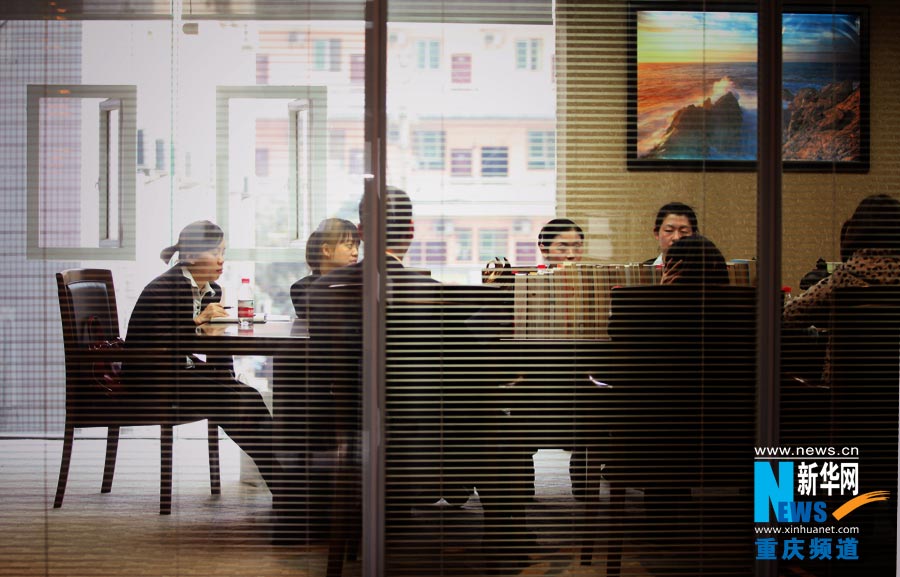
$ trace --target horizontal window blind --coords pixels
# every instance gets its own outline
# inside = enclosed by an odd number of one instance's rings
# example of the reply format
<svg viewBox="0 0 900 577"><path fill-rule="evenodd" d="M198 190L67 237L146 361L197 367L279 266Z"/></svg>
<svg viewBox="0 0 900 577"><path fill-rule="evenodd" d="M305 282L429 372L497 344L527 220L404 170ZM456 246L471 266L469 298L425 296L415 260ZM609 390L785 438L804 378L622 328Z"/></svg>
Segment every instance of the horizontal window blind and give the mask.
<svg viewBox="0 0 900 577"><path fill-rule="evenodd" d="M529 24L548 24L552 22L552 2L545 0L423 0L419 1L401 1L389 3L390 20L412 22L451 22ZM181 7L181 17L186 20L198 19L233 20L341 20L358 21L365 18L364 5L357 0L306 0L291 2L280 0L237 0L225 2L214 0L185 0L176 4ZM37 3L24 0L12 0L0 9L0 16L12 19L143 19L168 18L172 16L172 2L158 0L144 0L122 3L111 0L59 0L55 2Z"/></svg>
<svg viewBox="0 0 900 577"><path fill-rule="evenodd" d="M7 516L0 526L0 555L16 575L65 568L68 572L192 575L794 575L892 574L896 562L898 201L894 56L900 10L893 2L786 4L781 25L780 110L783 190L758 190L759 120L766 87L759 66L757 5L745 2L388 0L384 63L367 52L364 2L58 0L4 3L0 10L0 62L5 252L0 360L0 464ZM364 185L373 175L366 82L376 70L386 78L383 191L362 204ZM371 376L361 360L378 343L362 338L367 321L384 330L384 375ZM760 277L780 276L785 310L760 317ZM780 374L771 382L757 342L768 331L779 336ZM760 446L759 402L775 396L775 446ZM377 288L363 281L362 262L375 258L374 245L387 248ZM759 200L778 196L783 223L757 222ZM783 247L779 271L756 252L765 234ZM134 255L112 261L90 257L119 238ZM361 224L374 209L385 215L383 240ZM240 323L248 308L241 280L248 278L256 322ZM383 319L361 304L375 291L385 306ZM362 488L383 470L384 496ZM380 420L364 427L363 408L375 404ZM384 525L363 525L372 512L384 512Z"/></svg>

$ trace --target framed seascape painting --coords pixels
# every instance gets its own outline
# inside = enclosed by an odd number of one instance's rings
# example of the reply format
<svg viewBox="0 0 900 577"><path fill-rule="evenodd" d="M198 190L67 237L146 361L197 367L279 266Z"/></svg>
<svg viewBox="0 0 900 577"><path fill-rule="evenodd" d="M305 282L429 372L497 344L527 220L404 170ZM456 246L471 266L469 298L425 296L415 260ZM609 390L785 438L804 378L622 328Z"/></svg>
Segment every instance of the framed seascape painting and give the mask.
<svg viewBox="0 0 900 577"><path fill-rule="evenodd" d="M752 7L745 10L680 2L633 2L629 10L629 85L627 167L633 170L754 170L757 156L757 15ZM869 164L868 23L863 7L840 7L825 11L786 5L783 10L782 148L785 171L829 171L867 172Z"/></svg>

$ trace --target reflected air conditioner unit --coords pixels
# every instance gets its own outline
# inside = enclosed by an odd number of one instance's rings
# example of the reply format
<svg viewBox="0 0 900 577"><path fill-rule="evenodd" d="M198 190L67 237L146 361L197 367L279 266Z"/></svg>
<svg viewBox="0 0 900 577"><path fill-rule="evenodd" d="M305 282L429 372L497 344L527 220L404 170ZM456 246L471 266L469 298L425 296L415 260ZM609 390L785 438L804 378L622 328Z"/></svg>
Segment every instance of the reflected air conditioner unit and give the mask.
<svg viewBox="0 0 900 577"><path fill-rule="evenodd" d="M503 44L505 40L505 34L498 32L488 32L484 34L484 47L487 49L495 49L500 48Z"/></svg>
<svg viewBox="0 0 900 577"><path fill-rule="evenodd" d="M439 233L448 234L446 235L452 234L454 230L454 226L451 220L442 219L435 223L435 232Z"/></svg>
<svg viewBox="0 0 900 577"><path fill-rule="evenodd" d="M532 233L532 224L530 220L524 219L517 219L513 225L513 231L516 233Z"/></svg>
<svg viewBox="0 0 900 577"><path fill-rule="evenodd" d="M398 46L403 46L407 44L408 38L406 32L398 31L399 32L394 32L389 35L389 43L394 44Z"/></svg>

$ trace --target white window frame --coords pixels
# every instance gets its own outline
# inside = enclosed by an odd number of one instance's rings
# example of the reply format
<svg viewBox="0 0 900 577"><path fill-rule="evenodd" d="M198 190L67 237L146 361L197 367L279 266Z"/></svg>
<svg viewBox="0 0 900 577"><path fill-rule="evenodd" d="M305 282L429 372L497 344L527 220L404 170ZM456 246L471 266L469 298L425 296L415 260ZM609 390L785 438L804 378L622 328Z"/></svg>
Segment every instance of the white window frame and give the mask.
<svg viewBox="0 0 900 577"><path fill-rule="evenodd" d="M510 147L506 145L493 145L491 146L482 146L480 152L480 165L481 171L480 175L484 180L503 179L510 178ZM489 160L499 160L500 156L493 156L501 152L505 153L502 158L504 162L502 165L503 173L496 172L501 166L501 165L494 162L486 162Z"/></svg>
<svg viewBox="0 0 900 577"><path fill-rule="evenodd" d="M341 60L342 56L343 44L340 38L318 38L313 40L313 69L318 72L340 72L342 65ZM321 50L322 62L319 61L319 50L321 46Z"/></svg>
<svg viewBox="0 0 900 577"><path fill-rule="evenodd" d="M556 168L556 133L552 130L527 130L527 147L528 153L527 168L530 170L552 170Z"/></svg>
<svg viewBox="0 0 900 577"><path fill-rule="evenodd" d="M216 93L216 130L217 158L216 165L217 219L224 229L229 259L258 262L282 262L303 261L306 241L314 226L326 216L326 117L327 88L319 86L218 86ZM289 126L289 155L290 161L288 190L289 194L289 239L286 247L235 247L229 241L230 205L229 184L229 104L231 99L278 99L291 100L286 110Z"/></svg>
<svg viewBox="0 0 900 577"><path fill-rule="evenodd" d="M33 260L134 260L136 231L135 205L137 132L136 127L137 87L132 85L47 85L29 84L27 88L27 213L26 258ZM99 172L98 219L98 247L40 247L40 240L40 155L42 148L40 118L41 100L50 98L101 99L99 129L101 150Z"/></svg>
<svg viewBox="0 0 900 577"><path fill-rule="evenodd" d="M442 49L440 39L428 38L426 39L420 39L416 41L416 63L418 70L439 70L441 67L441 55Z"/></svg>
<svg viewBox="0 0 900 577"><path fill-rule="evenodd" d="M438 129L416 129L413 134L413 151L416 169L423 171L441 171L445 170L446 162L446 131Z"/></svg>
<svg viewBox="0 0 900 577"><path fill-rule="evenodd" d="M472 85L473 69L473 57L472 53L456 53L451 55L451 84L457 87L467 87ZM468 77L464 80L458 80L458 72L460 74L465 73Z"/></svg>
<svg viewBox="0 0 900 577"><path fill-rule="evenodd" d="M542 57L543 43L541 38L528 38L524 39L520 39L515 42L515 47L516 69L521 70L536 71L541 69L542 63ZM524 61L520 60L520 50L524 44L525 56Z"/></svg>

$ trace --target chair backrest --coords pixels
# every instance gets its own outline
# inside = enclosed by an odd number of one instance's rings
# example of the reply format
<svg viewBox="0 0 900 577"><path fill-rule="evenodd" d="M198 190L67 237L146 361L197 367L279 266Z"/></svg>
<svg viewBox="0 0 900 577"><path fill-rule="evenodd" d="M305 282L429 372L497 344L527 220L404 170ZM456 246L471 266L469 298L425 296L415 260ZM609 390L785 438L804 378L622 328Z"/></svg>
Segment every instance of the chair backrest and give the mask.
<svg viewBox="0 0 900 577"><path fill-rule="evenodd" d="M115 293L111 271L103 269L69 269L56 274L64 341L68 350L85 350L98 341L112 339L119 336L118 316Z"/></svg>
<svg viewBox="0 0 900 577"><path fill-rule="evenodd" d="M865 386L867 381L885 382L897 387L900 358L900 286L872 286L865 287L840 288L835 291L832 318L833 333L832 352L836 383L850 392L858 385Z"/></svg>
<svg viewBox="0 0 900 577"><path fill-rule="evenodd" d="M66 358L67 386L67 405L72 406L78 392L83 391L87 388L87 380L93 377L94 363L83 359L79 353L83 353L99 342L116 339L119 335L117 308L111 271L103 269L69 269L56 274L64 347Z"/></svg>
<svg viewBox="0 0 900 577"><path fill-rule="evenodd" d="M756 332L756 296L754 288L726 286L704 289L665 285L620 288L612 290L610 328L612 352L622 367L618 375L609 376L614 385L611 398L615 406L613 437L622 443L621 473L633 482L645 485L673 483L733 486L739 470L747 470L746 480L752 479L746 455L751 454L755 436Z"/></svg>
<svg viewBox="0 0 900 577"><path fill-rule="evenodd" d="M836 443L859 447L862 461L861 472L870 478L874 472L896 487L897 464L898 410L900 383L900 287L892 286L860 287L836 289L832 317L832 342L831 347L833 410L832 418L837 436ZM880 472L872 469L873 464Z"/></svg>
<svg viewBox="0 0 900 577"><path fill-rule="evenodd" d="M504 371L504 351L491 340L499 328L495 324L509 323L510 314L496 314L496 308L512 309L497 302L507 300L508 292L494 286L476 285L446 285L434 283L395 283L386 300L386 347L385 370L386 459L385 476L390 509L399 510L434 501L436 495L463 495L466 487L478 486L487 510L493 509L481 479L485 476L504 476L504 470L495 451L498 419L507 405L500 402L500 391L492 380ZM386 524L388 533L394 534L409 524L405 516L389 515Z"/></svg>

